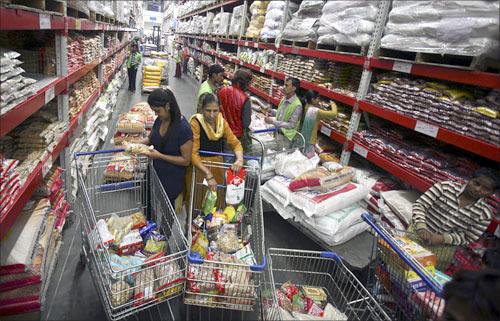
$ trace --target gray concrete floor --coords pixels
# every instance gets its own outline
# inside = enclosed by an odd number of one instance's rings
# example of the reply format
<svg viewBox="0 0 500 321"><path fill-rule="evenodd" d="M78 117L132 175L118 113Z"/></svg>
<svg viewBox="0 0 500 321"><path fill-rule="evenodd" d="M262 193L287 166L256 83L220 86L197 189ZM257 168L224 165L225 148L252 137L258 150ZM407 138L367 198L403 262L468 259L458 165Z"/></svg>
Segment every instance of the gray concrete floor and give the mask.
<svg viewBox="0 0 500 321"><path fill-rule="evenodd" d="M106 319L106 315L100 302L98 294L88 269L79 265L81 244L81 228L78 214L74 212L75 216L72 223L67 226L64 233L64 242L61 248L57 264L45 302L41 320L101 320ZM301 232L285 221L276 213L270 211L264 213L265 235L265 247L289 248L309 250L322 250L320 246L311 240ZM184 75L179 79L173 77L175 64L171 63L169 85L176 96L182 112L185 117L189 118L195 111L195 98L199 86L192 76ZM148 99L138 90L132 93L127 90L128 84L126 80L118 97L118 106L111 120L112 124L104 148L111 147L110 140L114 134L116 121L119 114L126 111L135 103ZM143 312L133 319L144 320L148 319L157 320L171 320L169 309L166 304L160 304L160 308L155 308L147 312ZM354 242L343 247L342 256L356 259L367 245ZM185 318L185 307L179 299L171 301L171 307L175 320L181 320ZM358 270L354 273L361 279L366 279L366 270ZM138 88L140 88L141 75L138 75Z"/></svg>

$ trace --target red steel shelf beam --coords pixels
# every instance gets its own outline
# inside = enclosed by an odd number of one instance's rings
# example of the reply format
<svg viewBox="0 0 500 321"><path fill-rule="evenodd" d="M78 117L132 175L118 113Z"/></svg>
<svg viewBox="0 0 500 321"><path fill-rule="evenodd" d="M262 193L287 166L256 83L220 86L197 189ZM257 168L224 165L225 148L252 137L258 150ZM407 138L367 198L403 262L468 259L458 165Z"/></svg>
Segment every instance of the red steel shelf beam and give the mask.
<svg viewBox="0 0 500 321"><path fill-rule="evenodd" d="M51 100L66 89L65 77L62 77L55 80L24 101L8 112L0 117L0 138L4 137L9 132L16 127L46 104L50 100Z"/></svg>
<svg viewBox="0 0 500 321"><path fill-rule="evenodd" d="M369 113L385 119L402 126L428 135L446 143L459 147L465 150L490 159L500 162L500 146L495 145L484 141L455 132L451 130L434 125L423 121L419 121L415 119L382 107L365 101L360 101L359 108Z"/></svg>
<svg viewBox="0 0 500 321"><path fill-rule="evenodd" d="M465 84L490 88L500 88L500 74L456 68L444 66L432 65L397 61L381 58L372 58L370 60L370 67L387 70L402 71L414 75L455 82Z"/></svg>
<svg viewBox="0 0 500 321"><path fill-rule="evenodd" d="M365 62L366 58L365 56L353 54L343 53L334 52L325 50L317 49L302 48L298 47L293 47L289 45L280 45L279 52L286 54L294 54L304 56L332 61L342 62L350 64L358 65L363 66Z"/></svg>
<svg viewBox="0 0 500 321"><path fill-rule="evenodd" d="M259 96L265 100L265 101L274 105L274 106L278 106L280 102L279 99L272 97L263 91L259 89L252 86L249 86L249 90L253 93Z"/></svg>
<svg viewBox="0 0 500 321"><path fill-rule="evenodd" d="M68 144L68 131L62 135L60 140L50 155L48 156L40 162L26 180L24 185L18 193L12 206L4 215L0 220L0 239L5 237L23 209L43 180L43 172L42 168L45 166L51 166L52 162L58 157L61 152Z"/></svg>
<svg viewBox="0 0 500 321"><path fill-rule="evenodd" d="M355 141L349 141L349 150L353 151L365 158L372 163L383 169L393 175L399 178L403 181L409 184L418 190L423 193L429 189L433 185L415 173L411 172L404 168L394 163L381 155L375 153L362 143Z"/></svg>
<svg viewBox="0 0 500 321"><path fill-rule="evenodd" d="M225 0L225 1L211 5L207 7L196 10L179 17L180 20L188 18L206 12L225 6L228 6L240 2L240 0Z"/></svg>
<svg viewBox="0 0 500 321"><path fill-rule="evenodd" d="M34 12L20 9L0 8L0 30L39 30L43 29L52 30L64 30L66 25L65 17L55 15L41 14Z"/></svg>
<svg viewBox="0 0 500 321"><path fill-rule="evenodd" d="M319 127L320 132L332 139L340 144L344 144L346 142L346 138L345 135L328 126L328 125L322 122Z"/></svg>

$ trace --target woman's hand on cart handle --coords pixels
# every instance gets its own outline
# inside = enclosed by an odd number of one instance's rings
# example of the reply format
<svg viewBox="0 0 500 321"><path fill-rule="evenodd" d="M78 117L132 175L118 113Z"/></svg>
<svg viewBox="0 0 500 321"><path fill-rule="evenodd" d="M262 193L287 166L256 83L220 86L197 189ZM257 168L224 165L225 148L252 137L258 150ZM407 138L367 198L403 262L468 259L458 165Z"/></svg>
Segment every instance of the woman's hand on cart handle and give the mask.
<svg viewBox="0 0 500 321"><path fill-rule="evenodd" d="M234 172L236 173L240 172L239 171L243 166L243 160L238 158L232 165L231 167Z"/></svg>
<svg viewBox="0 0 500 321"><path fill-rule="evenodd" d="M422 239L422 241L426 242L427 241L431 238L432 234L431 232L426 229L418 229L416 232L418 236Z"/></svg>
<svg viewBox="0 0 500 321"><path fill-rule="evenodd" d="M213 191L217 191L217 187L218 185L216 180L214 176L210 173L207 177L206 180L209 188Z"/></svg>

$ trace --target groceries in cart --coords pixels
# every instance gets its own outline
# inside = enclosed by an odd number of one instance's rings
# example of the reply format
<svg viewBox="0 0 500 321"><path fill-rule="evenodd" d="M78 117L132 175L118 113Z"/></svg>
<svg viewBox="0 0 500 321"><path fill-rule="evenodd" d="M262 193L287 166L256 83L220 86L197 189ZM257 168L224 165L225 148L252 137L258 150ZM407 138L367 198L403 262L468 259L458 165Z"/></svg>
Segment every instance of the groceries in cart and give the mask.
<svg viewBox="0 0 500 321"><path fill-rule="evenodd" d="M129 155L122 153L116 153L112 159L106 167L104 173L104 177L105 181L109 182L114 181L127 181L132 180L136 176L136 172L140 169L140 165L138 159L134 156Z"/></svg>
<svg viewBox="0 0 500 321"><path fill-rule="evenodd" d="M143 116L145 121L145 127L148 128L152 128L157 116L153 110L151 108L147 102L140 102L136 104L130 109L130 113L135 113L139 114Z"/></svg>
<svg viewBox="0 0 500 321"><path fill-rule="evenodd" d="M101 250L108 249L111 269L111 277L114 281L112 287L111 302L113 306L119 306L133 300L134 307L153 300L161 300L180 292L183 287L182 283L185 278L176 261L167 261L167 238L161 234L155 222L146 220L143 212L139 211L126 216L111 215L107 220L101 219L97 222L96 228L90 238L93 242L94 247Z"/></svg>
<svg viewBox="0 0 500 321"><path fill-rule="evenodd" d="M327 294L323 287L303 286L299 286L289 281L288 281L275 289L275 296L277 300L283 320L336 320L348 320L347 316L329 303Z"/></svg>
<svg viewBox="0 0 500 321"><path fill-rule="evenodd" d="M143 133L145 130L145 124L146 122L144 116L141 114L128 112L130 113L126 113L120 114L117 124L116 131L124 133Z"/></svg>

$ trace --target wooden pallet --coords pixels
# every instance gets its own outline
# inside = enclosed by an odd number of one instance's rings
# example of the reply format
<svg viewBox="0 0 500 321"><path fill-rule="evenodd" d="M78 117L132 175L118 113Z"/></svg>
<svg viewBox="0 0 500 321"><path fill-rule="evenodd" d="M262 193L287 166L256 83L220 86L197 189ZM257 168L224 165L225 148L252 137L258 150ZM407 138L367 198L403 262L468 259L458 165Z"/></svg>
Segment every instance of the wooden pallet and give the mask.
<svg viewBox="0 0 500 321"><path fill-rule="evenodd" d="M316 49L317 46L315 42L311 41L304 42L294 41L283 40L281 44L286 45L294 47L301 48Z"/></svg>
<svg viewBox="0 0 500 321"><path fill-rule="evenodd" d="M59 0L1 0L2 7L3 6L14 9L19 9L41 13L47 13L57 15L65 15L66 11L66 5L65 1Z"/></svg>
<svg viewBox="0 0 500 321"><path fill-rule="evenodd" d="M314 49L320 50L336 52L343 53L347 53L361 55L366 55L368 51L368 47L357 46L353 45L339 45L341 44L333 45L321 44L317 44L316 48Z"/></svg>
<svg viewBox="0 0 500 321"><path fill-rule="evenodd" d="M500 70L500 61L483 56L470 56L462 55L442 54L426 53L409 51L405 51L382 48L379 51L378 56L382 58L387 58L425 64L464 68L472 70L482 70L491 69L496 71Z"/></svg>

